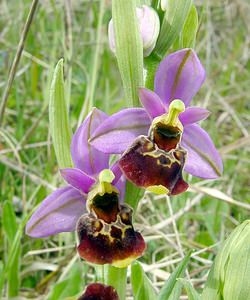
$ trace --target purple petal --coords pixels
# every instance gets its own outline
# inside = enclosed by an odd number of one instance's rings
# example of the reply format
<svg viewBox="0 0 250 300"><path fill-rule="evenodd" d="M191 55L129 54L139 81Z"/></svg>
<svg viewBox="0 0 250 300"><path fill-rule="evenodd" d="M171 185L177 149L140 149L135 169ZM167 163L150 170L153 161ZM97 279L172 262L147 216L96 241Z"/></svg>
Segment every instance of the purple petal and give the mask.
<svg viewBox="0 0 250 300"><path fill-rule="evenodd" d="M188 107L184 112L180 114L179 118L182 124L185 125L186 125L198 122L207 118L210 114L211 113L207 110L203 108L197 107Z"/></svg>
<svg viewBox="0 0 250 300"><path fill-rule="evenodd" d="M78 128L76 132L73 136L71 146L71 152L72 158L76 168L80 169L89 175L94 175L98 173L109 166L109 156L101 152L94 148L89 144L89 140L92 134L97 127L104 122L104 121L108 116L104 113L96 108L94 108L89 114L86 118L82 125Z"/></svg>
<svg viewBox="0 0 250 300"><path fill-rule="evenodd" d="M157 94L150 90L145 88L141 88L140 90L139 88L139 95L141 103L151 118L153 119L158 116L164 114L166 111L166 109L160 98Z"/></svg>
<svg viewBox="0 0 250 300"><path fill-rule="evenodd" d="M222 174L223 170L223 166L221 158L210 137L206 131L196 124L192 124L184 127L184 131L181 144L188 152L186 164L184 168L185 171L193 175L198 177L211 179L216 178Z"/></svg>
<svg viewBox="0 0 250 300"><path fill-rule="evenodd" d="M67 232L74 231L76 227L76 224L81 215L86 211L85 206L85 200L83 196L75 189L69 186L67 186L56 190L47 197L43 201L27 223L26 228L26 234L32 237L40 238L41 237L45 237L62 232Z"/></svg>
<svg viewBox="0 0 250 300"><path fill-rule="evenodd" d="M114 163L110 168L113 173L115 176L115 178L112 183L115 184L116 184L118 180L119 180L122 175L122 172L119 166L119 161L118 161Z"/></svg>
<svg viewBox="0 0 250 300"><path fill-rule="evenodd" d="M169 105L171 101L175 99L179 99L183 101L187 107L188 105L195 94L197 93L205 79L205 71L198 57L195 52L191 49L182 49L171 54L166 57L160 64L156 73L155 80L155 91L167 106Z"/></svg>
<svg viewBox="0 0 250 300"><path fill-rule="evenodd" d="M91 186L95 183L95 179L89 176L85 173L79 169L75 168L64 168L66 169L61 169L60 172L65 181L73 187L80 191L84 193L88 193Z"/></svg>
<svg viewBox="0 0 250 300"><path fill-rule="evenodd" d="M140 108L128 108L114 114L104 121L97 129L93 134L91 140L91 144L99 150L108 153L118 154L119 153L123 153L138 135L142 135L147 134L149 128L151 123L150 119L148 115L144 109Z"/></svg>
<svg viewBox="0 0 250 300"><path fill-rule="evenodd" d="M111 167L111 169L115 176L115 178L112 183L114 184L119 191L120 193L120 200L122 201L124 199L126 184L126 180L119 166L119 161L116 161Z"/></svg>

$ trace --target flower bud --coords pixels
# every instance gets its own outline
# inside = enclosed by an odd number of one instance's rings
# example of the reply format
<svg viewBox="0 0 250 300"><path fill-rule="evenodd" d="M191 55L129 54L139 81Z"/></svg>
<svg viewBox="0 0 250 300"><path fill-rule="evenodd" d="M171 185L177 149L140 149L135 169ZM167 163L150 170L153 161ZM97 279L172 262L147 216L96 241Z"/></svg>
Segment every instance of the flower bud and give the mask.
<svg viewBox="0 0 250 300"><path fill-rule="evenodd" d="M229 236L222 246L216 257L209 274L207 282L202 294L202 300L211 300L209 299L218 300L222 299L231 300L238 300L249 299L250 291L249 279L250 277L250 262L249 258L250 250L250 219L237 226L236 228Z"/></svg>
<svg viewBox="0 0 250 300"><path fill-rule="evenodd" d="M143 49L144 57L146 57L150 55L154 48L159 34L160 27L160 23L158 15L154 9L148 6L144 5L141 7L136 9L137 18L138 18L139 31L141 35L143 43ZM111 19L109 23L108 31L110 48L115 54L115 35L114 31L113 20Z"/></svg>

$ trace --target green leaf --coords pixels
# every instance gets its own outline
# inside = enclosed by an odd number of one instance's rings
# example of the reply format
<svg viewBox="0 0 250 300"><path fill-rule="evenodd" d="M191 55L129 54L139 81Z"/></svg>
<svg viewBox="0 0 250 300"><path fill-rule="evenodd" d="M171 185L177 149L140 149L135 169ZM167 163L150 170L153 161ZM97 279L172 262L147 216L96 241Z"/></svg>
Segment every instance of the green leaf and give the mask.
<svg viewBox="0 0 250 300"><path fill-rule="evenodd" d="M72 167L72 161L70 153L71 132L69 124L68 109L65 98L64 84L63 75L63 58L57 64L54 72L53 79L51 85L50 95L49 112L49 117L50 127L52 138L54 148L58 163L60 168Z"/></svg>
<svg viewBox="0 0 250 300"><path fill-rule="evenodd" d="M138 23L136 13L136 1L132 0L116 0L112 2L112 16L114 24L115 39L116 45L116 54L118 65L122 80L124 89L125 97L128 106L140 106L138 95L138 88L143 86L143 50L142 39L139 32Z"/></svg>
<svg viewBox="0 0 250 300"><path fill-rule="evenodd" d="M56 300L60 299L62 300L77 295L82 292L83 288L82 289L81 269L77 266L73 268L72 268L70 272L70 276L66 279L58 283L52 288L51 292L48 297L48 300Z"/></svg>
<svg viewBox="0 0 250 300"><path fill-rule="evenodd" d="M249 299L250 291L249 279L250 275L250 220L247 220L236 227L223 244L220 249L216 257L209 273L205 287L201 296L203 300L211 299L218 300L224 299L229 300L236 300Z"/></svg>
<svg viewBox="0 0 250 300"><path fill-rule="evenodd" d="M140 200L143 196L146 190L139 188L133 184L129 181L126 181L126 186L125 199L124 201L133 208L135 214L136 209Z"/></svg>
<svg viewBox="0 0 250 300"><path fill-rule="evenodd" d="M180 282L181 282L185 289L187 293L188 297L189 300L201 300L201 297L194 288L189 281L188 281L185 279L181 278L177 280Z"/></svg>
<svg viewBox="0 0 250 300"><path fill-rule="evenodd" d="M194 4L192 5L187 18L180 36L180 48L194 48L195 46L196 37L198 29L198 24L199 26L198 19L198 15L197 10Z"/></svg>
<svg viewBox="0 0 250 300"><path fill-rule="evenodd" d="M8 253L14 241L15 237L18 227L18 225L16 221L16 216L14 211L13 206L10 202L5 202L3 206L3 212L2 217L3 229L5 233L8 240ZM13 259L11 265L10 263L9 270L7 275L8 283L8 295L10 298L18 295L20 282L19 270L20 270L19 262L20 258L21 250L20 244L17 250L12 258Z"/></svg>
<svg viewBox="0 0 250 300"><path fill-rule="evenodd" d="M15 260L18 255L19 251L20 251L21 239L23 231L24 228L28 220L36 209L38 208L36 207L34 207L30 213L26 215L19 225L16 232L15 236L10 246L8 253L9 254L2 273L2 276L0 276L0 296L2 291L5 279L8 278L9 274L11 271L12 266L15 264Z"/></svg>
<svg viewBox="0 0 250 300"><path fill-rule="evenodd" d="M3 206L2 221L3 229L10 244L12 243L15 237L18 225L17 225L15 212L14 211L13 206L10 202L6 201Z"/></svg>
<svg viewBox="0 0 250 300"><path fill-rule="evenodd" d="M177 279L183 275L189 261L192 251L190 251L184 258L175 270L171 275L162 288L158 297L158 300L168 300L172 298L172 293L176 294L177 293L179 294L180 287L180 283L178 283ZM174 298L177 299L179 298Z"/></svg>
<svg viewBox="0 0 250 300"><path fill-rule="evenodd" d="M192 0L168 0L168 4L163 20L159 37L156 45L155 52L158 56L162 57L165 56L167 51L179 36L187 17L190 10L192 4Z"/></svg>
<svg viewBox="0 0 250 300"><path fill-rule="evenodd" d="M157 298L156 293L151 282L147 276L146 275L142 267L138 262L134 262L132 266L131 267L131 278L134 300L150 300L155 299Z"/></svg>

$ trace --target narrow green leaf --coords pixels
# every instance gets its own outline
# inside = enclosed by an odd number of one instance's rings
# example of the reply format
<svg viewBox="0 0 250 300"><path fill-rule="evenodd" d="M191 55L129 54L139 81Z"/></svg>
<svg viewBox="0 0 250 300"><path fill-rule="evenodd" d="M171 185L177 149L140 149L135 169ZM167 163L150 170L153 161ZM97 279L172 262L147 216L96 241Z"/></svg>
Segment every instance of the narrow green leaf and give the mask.
<svg viewBox="0 0 250 300"><path fill-rule="evenodd" d="M62 281L55 284L52 289L47 299L49 300L68 299L68 297L71 297L77 295L82 292L83 288L82 285L83 287L81 276L81 271L79 267L75 265L75 267L71 269L70 274L68 278Z"/></svg>
<svg viewBox="0 0 250 300"><path fill-rule="evenodd" d="M158 297L158 300L169 300L171 296L172 293L176 291L173 290L177 287L178 291L179 289L179 285L177 279L182 276L186 268L190 258L192 251L190 251L184 258L175 270L171 275L162 288Z"/></svg>
<svg viewBox="0 0 250 300"><path fill-rule="evenodd" d="M3 229L5 233L8 240L8 250L9 250L15 238L16 233L18 228L18 225L16 221L16 216L14 211L13 206L10 202L5 202L3 206L3 213L2 217ZM18 295L19 289L20 280L19 273L19 267L20 269L19 263L21 251L21 247L19 246L17 251L14 255L12 264L10 265L9 270L7 275L8 283L8 296L10 297L14 297Z"/></svg>
<svg viewBox="0 0 250 300"><path fill-rule="evenodd" d="M156 45L155 52L158 56L162 57L165 56L167 51L179 36L187 17L192 4L192 0L168 0L168 4L163 20L159 37Z"/></svg>
<svg viewBox="0 0 250 300"><path fill-rule="evenodd" d="M8 294L9 298L13 297L18 296L20 284L20 263L21 247L20 244L17 250L13 259L13 263L10 266L10 268L8 274Z"/></svg>
<svg viewBox="0 0 250 300"><path fill-rule="evenodd" d="M50 127L52 138L54 148L58 163L60 168L71 167L72 165L72 161L70 153L71 131L69 126L68 109L65 98L64 84L63 73L63 58L57 64L54 72L53 79L51 85L50 95L49 114Z"/></svg>
<svg viewBox="0 0 250 300"><path fill-rule="evenodd" d="M112 16L114 24L115 37L116 47L116 54L118 65L122 80L123 84L126 101L128 106L139 106L138 89L139 87L143 86L143 50L142 39L139 32L138 23L136 13L136 1L132 0L112 0Z"/></svg>
<svg viewBox="0 0 250 300"><path fill-rule="evenodd" d="M194 4L192 4L192 5L182 31L180 36L180 40L181 44L180 43L180 48L194 48L195 46L196 37L199 23L198 22L198 15L197 10Z"/></svg>
<svg viewBox="0 0 250 300"><path fill-rule="evenodd" d="M185 279L181 278L177 280L180 282L181 282L185 289L187 293L188 297L189 300L201 300L201 297L194 288L189 281L188 281Z"/></svg>
<svg viewBox="0 0 250 300"><path fill-rule="evenodd" d="M37 209L37 205L36 207L34 207L30 213L26 215L19 225L12 243L11 243L9 251L7 260L4 266L2 277L0 272L0 300L1 298L1 294L4 284L5 279L8 278L8 275L11 269L11 268L15 262L15 258L17 257L19 250L20 252L21 239L24 227L28 220L31 216L33 212Z"/></svg>
<svg viewBox="0 0 250 300"><path fill-rule="evenodd" d="M13 206L10 202L6 201L3 206L2 221L3 229L10 244L12 243L15 237L18 225L17 225L15 212L14 211Z"/></svg>
<svg viewBox="0 0 250 300"><path fill-rule="evenodd" d="M150 300L157 299L156 291L155 291L151 282L147 276L146 275L141 265L137 262L135 262L131 267L131 280L134 298L134 300Z"/></svg>

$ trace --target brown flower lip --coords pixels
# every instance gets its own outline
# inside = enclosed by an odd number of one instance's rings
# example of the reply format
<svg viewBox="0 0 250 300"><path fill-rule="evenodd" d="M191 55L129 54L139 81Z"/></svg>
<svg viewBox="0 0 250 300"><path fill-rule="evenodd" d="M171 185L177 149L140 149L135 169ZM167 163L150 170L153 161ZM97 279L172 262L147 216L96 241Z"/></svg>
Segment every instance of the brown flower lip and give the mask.
<svg viewBox="0 0 250 300"><path fill-rule="evenodd" d="M117 293L113 287L111 286L104 285L100 283L94 283L89 285L88 285L84 293L78 300L119 300L118 294Z"/></svg>
<svg viewBox="0 0 250 300"><path fill-rule="evenodd" d="M170 195L175 195L183 192L188 188L188 184L182 179L182 171L185 163L186 155L186 151L178 145L173 149L168 152L159 148L157 144L152 141L149 137L143 136L139 136L134 142L129 149L125 152L120 160L119 165L128 180L132 181L135 185L146 188L157 186L165 187L166 193Z"/></svg>
<svg viewBox="0 0 250 300"><path fill-rule="evenodd" d="M125 267L131 263L134 260L142 255L146 247L144 240L140 233L134 230L131 221L132 215L132 211L128 206L122 205L117 216L116 222L108 223L101 219L96 218L93 214L85 214L79 219L77 229L79 240L78 252L81 258L83 258L90 262L97 264L111 264L117 267Z"/></svg>
<svg viewBox="0 0 250 300"><path fill-rule="evenodd" d="M100 186L96 186L89 195L87 202L88 213L82 215L78 221L77 228L79 241L78 250L80 257L92 263L99 264L111 264L117 267L126 267L134 260L142 255L146 247L146 245L142 236L139 232L135 231L132 224L132 214L133 210L128 206L119 204L119 195L111 184L103 183L101 181Z"/></svg>

